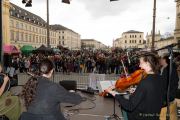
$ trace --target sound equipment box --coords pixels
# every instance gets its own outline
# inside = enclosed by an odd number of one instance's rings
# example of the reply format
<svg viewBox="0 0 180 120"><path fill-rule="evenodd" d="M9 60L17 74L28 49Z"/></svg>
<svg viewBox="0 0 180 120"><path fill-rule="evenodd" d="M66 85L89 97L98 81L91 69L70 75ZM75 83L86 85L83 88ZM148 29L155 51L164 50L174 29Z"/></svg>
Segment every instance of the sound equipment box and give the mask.
<svg viewBox="0 0 180 120"><path fill-rule="evenodd" d="M77 88L77 82L74 80L62 80L64 81L60 81L59 84L65 88L67 90L76 90Z"/></svg>

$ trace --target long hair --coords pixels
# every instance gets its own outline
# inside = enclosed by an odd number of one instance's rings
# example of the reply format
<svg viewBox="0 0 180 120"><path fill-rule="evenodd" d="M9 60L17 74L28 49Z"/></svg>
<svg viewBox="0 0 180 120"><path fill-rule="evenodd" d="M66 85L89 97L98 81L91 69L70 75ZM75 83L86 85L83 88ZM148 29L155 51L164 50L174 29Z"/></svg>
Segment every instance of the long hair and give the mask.
<svg viewBox="0 0 180 120"><path fill-rule="evenodd" d="M37 78L35 77L30 77L26 84L25 84L23 88L22 95L21 95L24 99L26 108L28 108L28 107L34 99L35 97L37 87L38 83Z"/></svg>
<svg viewBox="0 0 180 120"><path fill-rule="evenodd" d="M152 70L156 75L158 73L160 68L158 56L156 54L150 53L145 53L147 54L142 54L141 57L142 57L144 61L149 63L151 68L152 68Z"/></svg>
<svg viewBox="0 0 180 120"><path fill-rule="evenodd" d="M24 99L26 108L30 107L29 106L32 102L36 96L36 92L38 84L38 79L37 79L38 77L36 76L34 76L30 78L29 79L26 84L25 84L23 88L22 95L21 95ZM49 59L44 59L40 62L39 69L40 75L44 74L48 74L54 67L54 66L53 62Z"/></svg>

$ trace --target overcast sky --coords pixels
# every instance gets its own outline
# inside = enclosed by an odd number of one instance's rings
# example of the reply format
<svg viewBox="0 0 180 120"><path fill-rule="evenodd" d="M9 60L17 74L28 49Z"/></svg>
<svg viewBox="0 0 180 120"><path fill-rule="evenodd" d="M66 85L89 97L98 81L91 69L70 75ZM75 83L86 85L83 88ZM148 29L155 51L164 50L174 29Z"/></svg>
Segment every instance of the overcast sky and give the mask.
<svg viewBox="0 0 180 120"><path fill-rule="evenodd" d="M49 0L50 14L50 24L60 24L80 34L82 39L94 39L99 41L107 45L112 46L113 39L119 38L123 32L130 30L135 30L139 31L144 32L144 36L146 36L147 32L150 32L152 28L153 4L153 0L122 0L111 2L108 0L71 0L71 4L65 4L60 1L62 0ZM169 32L173 34L175 27L176 3L172 0L157 0L156 31L160 30L162 35ZM11 0L9 1L41 17L46 21L46 0L32 0L32 7L26 8L24 4L22 4L22 0Z"/></svg>

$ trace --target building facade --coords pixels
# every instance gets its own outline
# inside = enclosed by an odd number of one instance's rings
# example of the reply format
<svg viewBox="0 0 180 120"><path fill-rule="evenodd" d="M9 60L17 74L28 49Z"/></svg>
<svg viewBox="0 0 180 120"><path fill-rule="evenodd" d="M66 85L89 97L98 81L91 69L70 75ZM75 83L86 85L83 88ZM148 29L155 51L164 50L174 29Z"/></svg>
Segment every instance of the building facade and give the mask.
<svg viewBox="0 0 180 120"><path fill-rule="evenodd" d="M150 34L147 33L146 38L146 44L147 48L151 49L152 47L152 33ZM155 39L154 43L157 43L157 41L161 40L161 36L160 31L159 32L155 34L155 38L154 41ZM156 44L154 44L154 48L157 49L159 46Z"/></svg>
<svg viewBox="0 0 180 120"><path fill-rule="evenodd" d="M174 33L174 38L177 44L178 42L180 44L180 4L180 0L175 0L176 4L176 21ZM178 44L178 48L180 48L180 45L179 45Z"/></svg>
<svg viewBox="0 0 180 120"><path fill-rule="evenodd" d="M118 38L114 40L113 43L113 47L116 48L121 48L123 40L121 39L123 38Z"/></svg>
<svg viewBox="0 0 180 120"><path fill-rule="evenodd" d="M14 4L9 2L9 0L3 0L3 44L12 44L18 46L19 48L25 45L31 45L36 48L42 45L42 44L47 45L47 22L45 21L40 17L28 11L21 8ZM70 49L79 49L81 48L81 44L80 35L77 33L67 28L63 30L57 30L50 26L49 39L51 48L52 47L56 47L60 45L64 44L64 46Z"/></svg>
<svg viewBox="0 0 180 120"><path fill-rule="evenodd" d="M9 23L10 27L10 42L15 45L21 47L24 45L30 44L31 45L36 48L42 45L42 44L47 45L47 23L40 17L21 8L11 3L10 6L10 19ZM56 47L57 45L57 33L54 29L50 29L49 36L50 42L50 46L52 47Z"/></svg>
<svg viewBox="0 0 180 120"><path fill-rule="evenodd" d="M100 42L96 40L92 39L81 39L81 48L84 49L90 49L94 50L99 49L106 49L107 47L107 46Z"/></svg>
<svg viewBox="0 0 180 120"><path fill-rule="evenodd" d="M124 49L129 48L138 48L138 44L143 44L144 42L144 33L142 32L137 31L133 30L128 30L130 31L124 32L122 33L122 37L117 39L113 44L119 47Z"/></svg>
<svg viewBox="0 0 180 120"><path fill-rule="evenodd" d="M51 28L56 30L58 39L58 44L62 46L71 50L80 50L81 48L81 43L80 34L77 33L72 30L65 27L61 25L51 25Z"/></svg>

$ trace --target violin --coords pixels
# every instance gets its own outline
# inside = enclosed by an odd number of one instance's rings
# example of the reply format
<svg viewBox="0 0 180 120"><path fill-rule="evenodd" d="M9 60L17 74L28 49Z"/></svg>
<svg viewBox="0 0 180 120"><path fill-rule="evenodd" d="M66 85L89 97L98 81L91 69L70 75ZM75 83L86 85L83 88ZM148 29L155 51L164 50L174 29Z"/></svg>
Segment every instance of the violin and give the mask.
<svg viewBox="0 0 180 120"><path fill-rule="evenodd" d="M144 70L140 69L138 70L137 70L129 76L125 77L122 77L117 80L115 84L115 89L119 91L123 91L128 88L132 85L136 85L143 79L144 79L147 75ZM103 91L105 92L100 93L100 96L106 96L107 92Z"/></svg>

